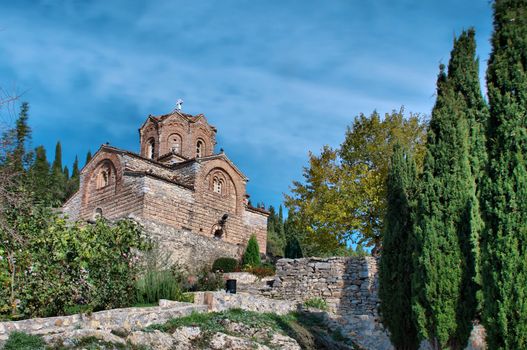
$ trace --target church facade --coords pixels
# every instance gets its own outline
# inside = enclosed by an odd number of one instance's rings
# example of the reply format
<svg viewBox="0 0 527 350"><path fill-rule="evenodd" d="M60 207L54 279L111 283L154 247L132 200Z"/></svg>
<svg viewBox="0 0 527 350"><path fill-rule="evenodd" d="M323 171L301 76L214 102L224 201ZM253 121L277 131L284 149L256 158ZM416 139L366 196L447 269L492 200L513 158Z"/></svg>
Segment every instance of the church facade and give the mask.
<svg viewBox="0 0 527 350"><path fill-rule="evenodd" d="M191 115L177 110L169 114L158 116L149 116L139 130L140 142L140 154L134 153L103 144L81 171L79 190L63 206L64 213L72 220L92 220L99 216L112 220L127 217L133 217L169 227L175 232L194 233L212 244L217 244L238 246L238 256L252 235L256 236L262 254L266 252L267 219L269 212L250 206L246 190L247 178L223 152L214 153L217 129L210 125L204 115Z"/></svg>

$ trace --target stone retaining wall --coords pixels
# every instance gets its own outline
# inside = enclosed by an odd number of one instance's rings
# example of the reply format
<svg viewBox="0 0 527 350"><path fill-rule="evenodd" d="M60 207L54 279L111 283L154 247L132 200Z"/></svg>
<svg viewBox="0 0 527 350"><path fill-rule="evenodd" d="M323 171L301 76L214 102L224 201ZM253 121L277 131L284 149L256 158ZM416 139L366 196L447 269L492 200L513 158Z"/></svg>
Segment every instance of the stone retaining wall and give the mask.
<svg viewBox="0 0 527 350"><path fill-rule="evenodd" d="M263 295L278 299L293 300L302 302L314 298L322 298L328 303L329 311L341 315L366 315L377 316L379 303L377 295L378 286L377 261L374 257L333 257L326 258L280 259L276 266L276 275L272 288L262 291Z"/></svg>
<svg viewBox="0 0 527 350"><path fill-rule="evenodd" d="M44 335L58 333L80 329L86 329L109 330L117 328L123 328L127 330L139 330L152 324L163 323L173 318L189 315L194 311L199 312L207 312L207 306L187 303L171 302L160 301L161 306L155 307L129 308L115 309L103 311L95 312L91 314L79 314L68 316L63 316L44 318L36 318L18 321L0 322L0 342L7 340L11 332L18 331L36 335Z"/></svg>
<svg viewBox="0 0 527 350"><path fill-rule="evenodd" d="M234 308L238 308L249 311L274 313L279 315L283 315L298 309L298 302L283 300L276 300L253 294L245 293L230 294L223 291L219 291L215 292L198 292L194 293L194 303L207 305L209 311L223 311Z"/></svg>

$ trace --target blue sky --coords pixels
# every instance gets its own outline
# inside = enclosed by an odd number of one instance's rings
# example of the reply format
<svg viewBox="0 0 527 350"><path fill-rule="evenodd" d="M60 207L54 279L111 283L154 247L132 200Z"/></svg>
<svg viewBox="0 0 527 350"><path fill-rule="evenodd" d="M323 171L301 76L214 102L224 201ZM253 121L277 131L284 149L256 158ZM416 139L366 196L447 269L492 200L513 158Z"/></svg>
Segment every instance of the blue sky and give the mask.
<svg viewBox="0 0 527 350"><path fill-rule="evenodd" d="M434 102L435 82L439 63L447 63L454 35L471 26L475 27L482 75L489 55L492 24L491 5L488 0L400 1L378 0L363 1L345 0L314 1L310 0L132 1L47 0L41 1L0 0L0 87L6 90L16 89L30 105L30 124L33 129L33 146L44 144L51 159L56 140L62 141L65 163L71 166L76 153L83 163L87 150L95 151L104 142L138 152L138 129L148 114L164 114L174 109L177 98L184 98L184 112L205 114L210 122L218 128L218 144L250 179L248 190L254 202L279 205L293 180L299 180L309 151L318 152L325 143L337 147L343 140L345 129L359 113L388 112L404 105L406 111L429 114Z"/></svg>

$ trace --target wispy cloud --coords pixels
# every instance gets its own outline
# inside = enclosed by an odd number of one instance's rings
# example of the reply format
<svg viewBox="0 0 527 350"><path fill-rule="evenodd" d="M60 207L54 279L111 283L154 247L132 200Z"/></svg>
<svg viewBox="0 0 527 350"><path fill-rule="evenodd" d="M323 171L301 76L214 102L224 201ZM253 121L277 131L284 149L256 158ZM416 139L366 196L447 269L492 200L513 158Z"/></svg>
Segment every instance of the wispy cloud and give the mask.
<svg viewBox="0 0 527 350"><path fill-rule="evenodd" d="M428 113L432 105L437 65L440 60L447 61L453 34L472 25L478 30L483 60L488 53L488 34L490 30L490 8L486 2L473 0L461 4L452 0L439 6L403 1L394 4L388 1L363 2L335 1L322 4L314 1L209 1L197 2L168 1L153 2L139 1L73 1L9 2L0 16L0 66L2 76L30 90L27 96L32 107L32 124L35 130L35 143L44 143L50 150L56 139L63 139L67 159L107 141L125 148L137 149L137 128L148 113L157 114L171 110L177 97L185 98L185 111L204 114L219 128L219 142L252 179L250 187L256 199L276 203L293 178L298 178L308 150L316 151L325 144L338 145L343 139L345 128L359 112L387 112L404 104L409 111Z"/></svg>

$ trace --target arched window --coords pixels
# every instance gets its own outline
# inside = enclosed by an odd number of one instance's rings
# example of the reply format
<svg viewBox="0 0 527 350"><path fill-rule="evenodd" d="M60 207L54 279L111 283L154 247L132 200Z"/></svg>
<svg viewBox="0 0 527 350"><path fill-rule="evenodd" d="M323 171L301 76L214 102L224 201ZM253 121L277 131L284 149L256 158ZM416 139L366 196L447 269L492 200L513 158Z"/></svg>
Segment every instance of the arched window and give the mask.
<svg viewBox="0 0 527 350"><path fill-rule="evenodd" d="M105 167L101 169L97 175L96 180L96 188L99 189L106 187L109 183L109 175L110 169Z"/></svg>
<svg viewBox="0 0 527 350"><path fill-rule="evenodd" d="M177 154L181 154L182 145L182 141L180 136L176 134L173 134L169 136L168 142L169 150Z"/></svg>
<svg viewBox="0 0 527 350"><path fill-rule="evenodd" d="M101 208L96 208L94 213L93 218L94 220L101 219L103 216L103 212Z"/></svg>
<svg viewBox="0 0 527 350"><path fill-rule="evenodd" d="M203 157L204 148L204 144L202 140L198 140L196 146L196 157L199 158Z"/></svg>
<svg viewBox="0 0 527 350"><path fill-rule="evenodd" d="M223 189L224 185L223 180L216 177L214 177L213 182L213 190L215 193L222 194Z"/></svg>
<svg viewBox="0 0 527 350"><path fill-rule="evenodd" d="M149 159L154 159L155 155L155 140L152 138L148 140L147 150L146 154Z"/></svg>

